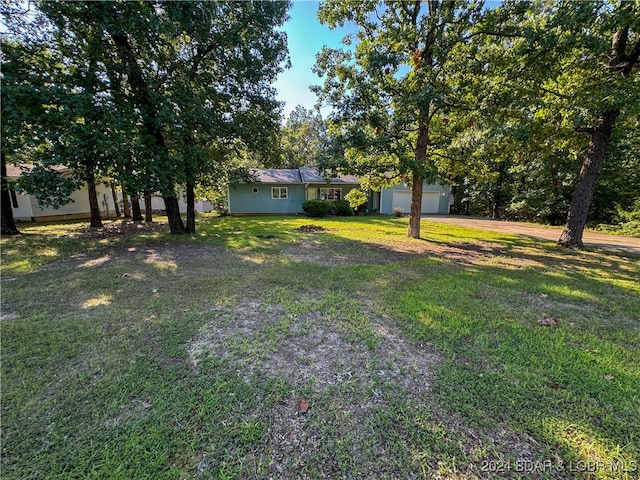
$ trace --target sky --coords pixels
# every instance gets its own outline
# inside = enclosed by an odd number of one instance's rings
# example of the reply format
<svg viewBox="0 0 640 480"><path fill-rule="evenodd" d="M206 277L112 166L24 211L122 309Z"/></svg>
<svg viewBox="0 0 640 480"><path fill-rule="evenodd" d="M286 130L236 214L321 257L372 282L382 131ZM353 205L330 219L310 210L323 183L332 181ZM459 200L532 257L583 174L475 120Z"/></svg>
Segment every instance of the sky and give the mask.
<svg viewBox="0 0 640 480"><path fill-rule="evenodd" d="M322 84L322 80L312 71L316 56L325 44L330 47L342 47L341 40L350 31L347 27L331 30L328 26L320 24L317 18L318 1L294 0L293 5L289 12L290 19L286 22L283 29L287 34L291 68L280 74L275 84L279 100L285 102L283 113L286 119L296 106L300 105L308 109L313 109L317 101L316 95L310 91L309 86ZM329 110L324 107L321 112L326 119Z"/></svg>

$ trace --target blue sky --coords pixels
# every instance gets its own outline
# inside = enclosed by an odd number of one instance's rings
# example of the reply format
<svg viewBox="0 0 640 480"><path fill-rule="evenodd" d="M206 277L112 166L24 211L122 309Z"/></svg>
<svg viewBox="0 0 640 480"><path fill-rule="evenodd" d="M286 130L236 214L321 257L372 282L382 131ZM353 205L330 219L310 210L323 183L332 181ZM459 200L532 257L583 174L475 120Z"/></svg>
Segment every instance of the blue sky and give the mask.
<svg viewBox="0 0 640 480"><path fill-rule="evenodd" d="M289 12L290 19L285 24L283 28L288 36L288 43L291 68L280 74L275 84L279 100L285 102L283 112L285 120L296 106L300 105L308 109L313 109L318 98L309 90L309 85L320 85L322 81L312 70L316 55L324 45L332 47L342 47L341 39L348 33L355 33L356 29L354 24L332 30L328 26L320 24L316 14L321 1L307 0L293 0L293 4ZM500 0L486 0L486 8L494 8L501 3ZM331 110L327 106L321 109L322 116L326 119Z"/></svg>
<svg viewBox="0 0 640 480"><path fill-rule="evenodd" d="M332 47L340 47L342 38L350 31L347 27L330 30L328 26L320 24L317 18L317 11L320 1L311 1L295 0L292 7L289 11L290 20L285 23L284 30L287 34L291 68L280 74L275 84L278 91L278 100L285 102L284 111L285 119L298 104L308 109L313 109L318 98L308 89L310 85L319 85L323 82L312 70L316 55L324 45ZM328 110L322 109L323 118L327 116Z"/></svg>

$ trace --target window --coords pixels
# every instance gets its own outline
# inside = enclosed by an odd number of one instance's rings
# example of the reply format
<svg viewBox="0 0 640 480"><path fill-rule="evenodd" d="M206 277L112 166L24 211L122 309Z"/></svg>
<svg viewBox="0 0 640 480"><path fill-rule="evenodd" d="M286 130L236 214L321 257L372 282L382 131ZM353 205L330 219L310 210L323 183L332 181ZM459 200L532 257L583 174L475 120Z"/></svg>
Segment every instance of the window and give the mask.
<svg viewBox="0 0 640 480"><path fill-rule="evenodd" d="M338 200L342 199L342 188L320 188L320 199L325 200Z"/></svg>
<svg viewBox="0 0 640 480"><path fill-rule="evenodd" d="M288 197L288 188L286 187L272 187L272 199L287 199Z"/></svg>

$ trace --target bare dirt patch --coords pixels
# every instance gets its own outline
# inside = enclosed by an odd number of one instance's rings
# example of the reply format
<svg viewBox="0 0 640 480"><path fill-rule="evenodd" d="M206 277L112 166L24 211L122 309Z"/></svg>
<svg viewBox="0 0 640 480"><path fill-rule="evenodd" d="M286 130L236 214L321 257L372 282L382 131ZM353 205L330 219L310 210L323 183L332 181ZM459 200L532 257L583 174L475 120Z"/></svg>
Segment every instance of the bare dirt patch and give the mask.
<svg viewBox="0 0 640 480"><path fill-rule="evenodd" d="M428 346L411 344L396 331L390 319L368 314L369 319L380 337L375 348L369 349L365 343L348 338L337 325L316 311L298 315L289 313L279 304L245 300L234 306L221 307L211 311L211 320L186 347L194 369L200 371L202 362L209 358L221 359L236 365L237 372L249 382L253 378L266 376L284 381L291 386L290 396L278 399L278 405L257 409L247 421L259 422L265 426L262 450L249 454L243 463L250 465L261 465L277 478L287 478L294 473L298 479L307 465L314 465L323 457L326 464L320 469L331 476L334 468L322 455L327 443L335 440L326 437L323 431L330 427L345 432L365 443L373 433L367 425L369 418L388 408L389 392L401 391L421 404L428 399L434 370L441 358ZM366 456L381 461L385 458L385 442L369 441L373 450L366 452ZM366 478L380 478L384 471L381 466L372 464ZM199 471L207 471L206 453L196 459Z"/></svg>
<svg viewBox="0 0 640 480"><path fill-rule="evenodd" d="M403 478L422 478L418 472L407 468L407 459L389 458L383 432L374 430L371 421L388 411L399 396L406 399L419 410L427 408L430 413L429 422L422 427L443 435L465 439L460 443L472 458L482 458L488 444L494 450L511 452L520 461L531 461L540 447L533 438L518 435L499 425L493 430L470 428L463 418L450 418L450 413L432 402L431 384L442 359L430 346L411 343L399 332L392 318L376 314L374 305L365 302L362 307L380 339L373 349L344 335L339 326L312 310L300 315L292 315L280 304L245 299L234 306L219 307L209 312L211 319L186 346L193 368L200 372L202 363L211 358L220 359L235 365L238 372L247 382L265 375L287 382L291 387L290 394L251 412L243 421L264 426L261 448L245 455L240 463L254 466L245 472L247 478L318 478L304 476L308 465L314 465L315 476L321 472L327 477L342 477L344 470L326 453L338 447L342 433L349 432L349 438L356 439L346 452L358 467L358 478L394 478L394 472L403 471ZM209 469L208 452L201 452L194 460L201 475ZM484 474L470 465L469 478L486 478ZM327 438L327 431L336 432L337 438ZM438 468L438 458L433 458L433 468ZM395 462L405 462L401 468Z"/></svg>
<svg viewBox="0 0 640 480"><path fill-rule="evenodd" d="M103 239L125 237L146 233L151 233L167 231L168 227L167 223L150 222L116 221L106 224L100 228L87 230L78 236L82 239L95 239L99 240Z"/></svg>
<svg viewBox="0 0 640 480"><path fill-rule="evenodd" d="M250 301L246 301L234 306L221 308L211 312L213 319L203 329L201 335L190 343L187 348L193 367L197 368L200 361L210 355L235 362L247 375L264 372L299 386L312 384L318 392L345 381L354 382L362 389L373 384L373 376L377 380L383 378L418 394L428 389L434 364L438 362L438 356L427 347L412 344L395 331L390 320L372 315L367 316L381 339L372 351L365 345L345 339L338 326L325 318L318 312L311 311L304 315L289 314L279 305Z"/></svg>
<svg viewBox="0 0 640 480"><path fill-rule="evenodd" d="M308 225L304 225L299 227L295 229L296 232L303 233L313 233L326 232L331 230L323 226L311 224Z"/></svg>

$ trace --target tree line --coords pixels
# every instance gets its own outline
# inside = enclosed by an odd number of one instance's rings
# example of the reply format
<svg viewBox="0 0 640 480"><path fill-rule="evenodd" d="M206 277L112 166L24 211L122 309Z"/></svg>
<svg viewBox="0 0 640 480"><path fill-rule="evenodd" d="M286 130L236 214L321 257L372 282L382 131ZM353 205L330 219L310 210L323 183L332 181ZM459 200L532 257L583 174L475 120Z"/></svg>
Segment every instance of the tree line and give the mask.
<svg viewBox="0 0 640 480"><path fill-rule="evenodd" d="M323 86L316 89L321 100L334 108L329 120L329 136L334 144L334 166L380 178L387 171L407 179L412 190L409 236L420 237L420 209L423 183L438 179L456 183L461 210L500 216L566 223L559 245L581 247L583 230L591 212L606 218L605 200L629 209L640 198L638 134L640 103L638 60L640 53L640 6L632 1L506 1L491 9L481 1L451 0L367 2L331 1L320 6L319 18L331 27L354 24L357 32L344 39L345 48L324 48L317 58L316 71L327 78ZM601 176L603 181L599 203L592 203Z"/></svg>
<svg viewBox="0 0 640 480"><path fill-rule="evenodd" d="M38 2L30 17L5 11L11 35L3 35L2 158L34 164L24 181L46 202L53 204L82 182L90 187L97 177L114 178L132 198L161 192L173 234L195 231L194 193L198 188L216 187L246 175L246 166L311 166L361 175L369 187L378 188L386 182L403 179L411 186L412 204L408 235L419 238L422 184L438 180L456 185L456 212L566 225L558 244L582 247L582 232L588 220L608 222L622 211L640 210L640 94L638 64L640 53L640 8L631 1L506 1L498 5L466 0L372 1L334 0L320 4L318 19L331 27L350 24L355 32L344 39L344 48L324 48L317 56L315 70L324 83L315 89L320 104L332 108L328 118L298 106L283 125L272 82L287 62L286 36L279 28L287 18L288 2ZM177 208L178 187L185 192L189 207L185 226ZM52 175L53 165L69 166L74 176Z"/></svg>
<svg viewBox="0 0 640 480"><path fill-rule="evenodd" d="M2 159L33 166L23 174L22 184L45 204L56 206L68 200L68 195L82 183L89 188L92 227L101 225L94 185L98 177L115 179L132 199L134 208L139 197L159 193L163 198L171 232L176 234L195 231L195 186L219 185L238 173L233 160L239 152L250 150L255 155L270 156L276 147L280 123L280 108L272 84L287 62L286 35L278 29L286 19L289 2L42 2L27 5L32 11L24 11L24 1L2 4L8 33L3 36ZM178 187L184 190L187 201L186 226L178 208ZM55 173L58 166L69 167L64 176Z"/></svg>

